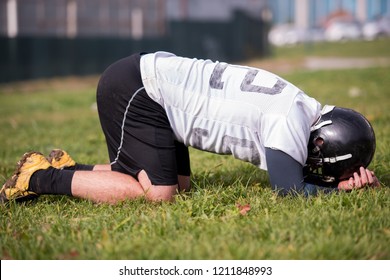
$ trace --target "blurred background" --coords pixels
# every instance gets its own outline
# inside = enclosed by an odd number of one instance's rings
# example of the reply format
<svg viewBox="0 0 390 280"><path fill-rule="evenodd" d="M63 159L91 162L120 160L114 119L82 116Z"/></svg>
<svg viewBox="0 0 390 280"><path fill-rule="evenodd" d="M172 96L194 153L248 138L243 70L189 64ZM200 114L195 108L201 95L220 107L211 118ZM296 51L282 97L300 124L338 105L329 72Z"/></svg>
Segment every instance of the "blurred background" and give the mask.
<svg viewBox="0 0 390 280"><path fill-rule="evenodd" d="M371 40L390 35L390 0L0 0L0 83L21 80L59 76L99 74L110 64L118 59L136 52L150 52L162 50L189 57L207 58L232 62L258 57L270 56L272 47L324 41Z"/></svg>

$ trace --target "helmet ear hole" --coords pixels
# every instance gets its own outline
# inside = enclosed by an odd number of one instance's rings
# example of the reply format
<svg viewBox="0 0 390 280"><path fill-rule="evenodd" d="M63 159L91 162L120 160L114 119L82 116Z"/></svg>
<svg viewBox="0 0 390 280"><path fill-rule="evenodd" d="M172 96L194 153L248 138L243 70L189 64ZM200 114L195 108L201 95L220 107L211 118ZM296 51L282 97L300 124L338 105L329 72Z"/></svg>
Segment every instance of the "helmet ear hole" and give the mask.
<svg viewBox="0 0 390 280"><path fill-rule="evenodd" d="M319 151L322 147L323 144L324 146L324 139L320 137L318 137L313 141L314 143L314 147L316 148L313 148L317 151Z"/></svg>
<svg viewBox="0 0 390 280"><path fill-rule="evenodd" d="M323 138L319 137L315 139L314 142L315 146L319 147L323 147L321 146L325 143L324 142Z"/></svg>

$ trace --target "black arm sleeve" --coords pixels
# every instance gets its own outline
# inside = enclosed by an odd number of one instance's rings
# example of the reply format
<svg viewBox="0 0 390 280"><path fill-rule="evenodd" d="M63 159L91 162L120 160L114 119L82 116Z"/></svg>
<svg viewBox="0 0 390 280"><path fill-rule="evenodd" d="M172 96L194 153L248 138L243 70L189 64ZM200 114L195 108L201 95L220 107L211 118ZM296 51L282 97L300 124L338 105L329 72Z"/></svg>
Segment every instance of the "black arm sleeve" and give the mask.
<svg viewBox="0 0 390 280"><path fill-rule="evenodd" d="M265 151L268 170L271 185L273 189L282 195L293 194L301 193L307 195L316 195L320 191L326 193L336 192L339 190L337 188L327 187L320 186L308 183L304 181L303 169L302 165L295 160L287 154L279 150L275 150L270 148L266 148Z"/></svg>
<svg viewBox="0 0 390 280"><path fill-rule="evenodd" d="M279 150L275 150L270 148L265 149L266 160L270 181L273 190L277 191L279 194L284 195L291 193L302 193L304 189L305 185L303 177L303 166L287 154Z"/></svg>

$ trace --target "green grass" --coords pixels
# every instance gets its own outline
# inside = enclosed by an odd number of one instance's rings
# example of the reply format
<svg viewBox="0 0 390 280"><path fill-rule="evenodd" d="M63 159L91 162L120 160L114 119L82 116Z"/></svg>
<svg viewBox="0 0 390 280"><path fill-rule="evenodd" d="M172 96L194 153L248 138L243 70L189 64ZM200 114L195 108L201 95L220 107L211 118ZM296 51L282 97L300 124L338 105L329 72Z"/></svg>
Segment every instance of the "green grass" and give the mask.
<svg viewBox="0 0 390 280"><path fill-rule="evenodd" d="M33 202L22 204L12 203L0 206L0 259L390 259L390 189L390 151L389 73L390 67L378 68L309 72L304 70L282 75L322 103L355 108L368 116L375 129L377 138L377 151L371 166L383 184L381 188L334 195L322 195L308 199L301 197L277 197L270 189L266 173L230 157L204 153L191 149L193 176L193 191L177 198L176 203L150 203L142 199L127 201L115 206L93 203L68 197L56 196L42 196ZM78 161L89 164L107 162L107 152L94 104L97 76L86 79L64 79L0 85L0 178L2 182L12 174L15 162L26 150L38 150L47 154L53 147L63 147ZM310 55L334 55L348 53L349 44L323 44L311 49ZM383 41L360 43L366 53L390 57L389 51L383 49ZM288 64L289 52L293 60L304 55L298 48L277 49L276 60L283 56ZM240 214L237 204L250 205L250 211L245 215Z"/></svg>

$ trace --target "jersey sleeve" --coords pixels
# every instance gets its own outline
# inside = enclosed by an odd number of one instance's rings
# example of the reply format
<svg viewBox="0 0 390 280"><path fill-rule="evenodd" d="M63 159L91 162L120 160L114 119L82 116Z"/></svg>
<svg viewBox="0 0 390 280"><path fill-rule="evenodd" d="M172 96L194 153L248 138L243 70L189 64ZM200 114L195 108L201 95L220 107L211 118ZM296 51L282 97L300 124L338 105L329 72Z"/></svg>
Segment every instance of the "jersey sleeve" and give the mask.
<svg viewBox="0 0 390 280"><path fill-rule="evenodd" d="M262 127L262 134L264 138L264 144L265 148L269 148L279 150L290 156L303 166L305 164L307 157L307 148L311 125L315 122L318 117L316 112L320 112L320 105L318 102L301 92L296 97L289 110L288 114L284 115L280 114L270 114L265 118L263 118Z"/></svg>

